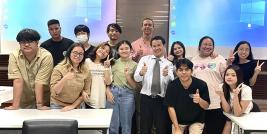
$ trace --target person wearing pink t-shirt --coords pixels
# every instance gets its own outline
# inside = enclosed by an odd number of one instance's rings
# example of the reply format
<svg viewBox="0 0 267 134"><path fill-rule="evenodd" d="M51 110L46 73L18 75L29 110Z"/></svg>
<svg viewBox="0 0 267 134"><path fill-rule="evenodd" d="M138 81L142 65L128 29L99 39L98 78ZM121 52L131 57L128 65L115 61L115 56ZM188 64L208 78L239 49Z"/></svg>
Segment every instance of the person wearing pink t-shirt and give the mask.
<svg viewBox="0 0 267 134"><path fill-rule="evenodd" d="M132 41L132 46L134 51L133 56L133 60L137 62L141 59L140 58L144 56L153 54L153 51L151 46L150 43L154 29L154 23L152 19L150 18L144 18L142 22L142 26L141 31L142 29L142 36L138 39L133 42Z"/></svg>

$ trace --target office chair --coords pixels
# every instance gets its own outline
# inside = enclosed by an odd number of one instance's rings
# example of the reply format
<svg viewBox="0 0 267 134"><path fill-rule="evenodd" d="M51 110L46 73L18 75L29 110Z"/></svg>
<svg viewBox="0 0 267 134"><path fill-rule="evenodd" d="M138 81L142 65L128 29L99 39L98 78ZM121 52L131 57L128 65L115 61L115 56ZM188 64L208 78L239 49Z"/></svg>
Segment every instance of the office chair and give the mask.
<svg viewBox="0 0 267 134"><path fill-rule="evenodd" d="M261 111L258 105L253 101L252 100L253 104L253 107L251 111L252 112L261 112Z"/></svg>
<svg viewBox="0 0 267 134"><path fill-rule="evenodd" d="M78 134L78 124L77 120L63 119L36 119L32 120L25 120L23 123L22 134Z"/></svg>

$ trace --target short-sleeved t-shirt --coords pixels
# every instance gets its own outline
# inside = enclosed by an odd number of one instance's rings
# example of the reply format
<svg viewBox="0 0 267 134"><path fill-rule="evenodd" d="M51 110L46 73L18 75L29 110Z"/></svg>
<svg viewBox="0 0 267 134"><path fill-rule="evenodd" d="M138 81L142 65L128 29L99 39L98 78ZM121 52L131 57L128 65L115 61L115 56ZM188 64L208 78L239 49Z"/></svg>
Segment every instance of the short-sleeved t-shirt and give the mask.
<svg viewBox="0 0 267 134"><path fill-rule="evenodd" d="M64 59L64 54L66 50L67 52L67 50L74 42L71 40L67 38L63 37L61 41L55 41L51 38L47 40L40 45L41 47L46 49L47 50L52 54L54 66L55 66Z"/></svg>
<svg viewBox="0 0 267 134"><path fill-rule="evenodd" d="M165 101L164 103L169 107L173 107L175 110L178 122L183 125L188 125L196 122L200 122L202 123L204 122L205 114L205 110L200 107L199 104L194 103L192 97L191 99L190 94L195 94L197 89L199 89L199 93L201 98L209 103L210 103L208 88L206 83L198 78L192 77L192 82L188 89L185 89L182 85L179 79L180 78L177 78L169 84L166 93L165 97Z"/></svg>
<svg viewBox="0 0 267 134"><path fill-rule="evenodd" d="M244 84L249 85L250 85L249 82L252 77L254 73L254 70L256 66L256 62L254 61L249 61L249 62L242 64L236 64L239 66L243 73L243 78Z"/></svg>
<svg viewBox="0 0 267 134"><path fill-rule="evenodd" d="M23 91L21 96L20 105L21 108L36 108L35 91L35 85L36 83L45 85L44 86L44 103L45 105L49 105L50 97L49 86L49 82L53 67L53 59L51 54L46 50L42 48L39 48L35 58L29 63L26 58L20 50L18 49L12 52L9 56L8 73L8 77L9 79L13 79L22 78L24 82L23 85Z"/></svg>

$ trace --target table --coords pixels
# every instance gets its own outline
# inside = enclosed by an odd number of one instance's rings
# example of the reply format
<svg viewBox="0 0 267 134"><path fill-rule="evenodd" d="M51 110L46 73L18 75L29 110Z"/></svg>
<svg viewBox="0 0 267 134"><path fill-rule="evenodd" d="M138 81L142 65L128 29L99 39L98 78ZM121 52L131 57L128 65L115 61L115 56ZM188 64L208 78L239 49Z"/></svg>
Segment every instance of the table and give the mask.
<svg viewBox="0 0 267 134"><path fill-rule="evenodd" d="M0 109L0 131L3 130L14 130L21 129L23 125L23 121L25 120L36 119L74 119L78 121L78 126L79 130L102 130L103 134L106 134L108 129L110 125L112 113L113 109L76 109L69 111L65 112L61 112L59 109L45 110L30 109L8 110Z"/></svg>
<svg viewBox="0 0 267 134"><path fill-rule="evenodd" d="M13 87L9 86L0 86L0 107L2 103L9 101L13 99Z"/></svg>
<svg viewBox="0 0 267 134"><path fill-rule="evenodd" d="M237 117L232 114L231 114L224 112L224 115L228 117L231 121L238 125L241 129L243 129L245 134L250 134L252 132L267 132L267 124L266 126L267 118L267 112L251 112L240 117Z"/></svg>

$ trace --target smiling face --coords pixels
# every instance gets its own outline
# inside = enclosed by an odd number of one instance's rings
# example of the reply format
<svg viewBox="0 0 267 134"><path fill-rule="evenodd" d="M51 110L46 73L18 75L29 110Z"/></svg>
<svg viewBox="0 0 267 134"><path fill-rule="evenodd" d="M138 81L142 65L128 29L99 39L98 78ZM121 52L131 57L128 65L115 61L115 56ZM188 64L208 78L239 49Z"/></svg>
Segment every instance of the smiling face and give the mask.
<svg viewBox="0 0 267 134"><path fill-rule="evenodd" d="M96 57L97 57L102 60L103 59L104 59L109 55L110 51L110 47L107 45L102 45L104 46L100 46L96 51Z"/></svg>
<svg viewBox="0 0 267 134"><path fill-rule="evenodd" d="M213 53L214 49L214 45L211 39L207 38L205 40L204 38L199 48L200 55L204 57L208 57L209 56Z"/></svg>
<svg viewBox="0 0 267 134"><path fill-rule="evenodd" d="M153 50L153 53L155 57L160 58L163 56L165 51L163 50L165 49L163 44L161 40L153 40L151 45Z"/></svg>
<svg viewBox="0 0 267 134"><path fill-rule="evenodd" d="M121 44L118 50L118 52L121 58L128 58L130 56L131 50L130 46L128 44L124 43L122 44Z"/></svg>
<svg viewBox="0 0 267 134"><path fill-rule="evenodd" d="M82 47L78 46L77 46L73 48L70 55L70 59L73 65L77 65L78 66L81 62L83 59L84 55L84 51Z"/></svg>
<svg viewBox="0 0 267 134"><path fill-rule="evenodd" d="M175 44L173 48L173 52L176 57L183 57L184 51L184 50L179 44Z"/></svg>
<svg viewBox="0 0 267 134"><path fill-rule="evenodd" d="M144 34L147 35L152 35L152 34L154 30L154 25L152 20L146 19L148 20L144 20L142 24L142 28L141 28Z"/></svg>
<svg viewBox="0 0 267 134"><path fill-rule="evenodd" d="M235 71L236 70L234 70L230 68L231 69L229 69L224 73L226 73L225 76L225 82L230 86L236 86L237 80L237 75Z"/></svg>
<svg viewBox="0 0 267 134"><path fill-rule="evenodd" d="M238 48L238 50L237 48L239 58L245 60L243 59L247 59L247 57L248 57L250 52L250 48L248 44L241 44Z"/></svg>
<svg viewBox="0 0 267 134"><path fill-rule="evenodd" d="M108 33L107 33L110 40L118 40L120 36L120 33L117 29L113 27L109 27Z"/></svg>

